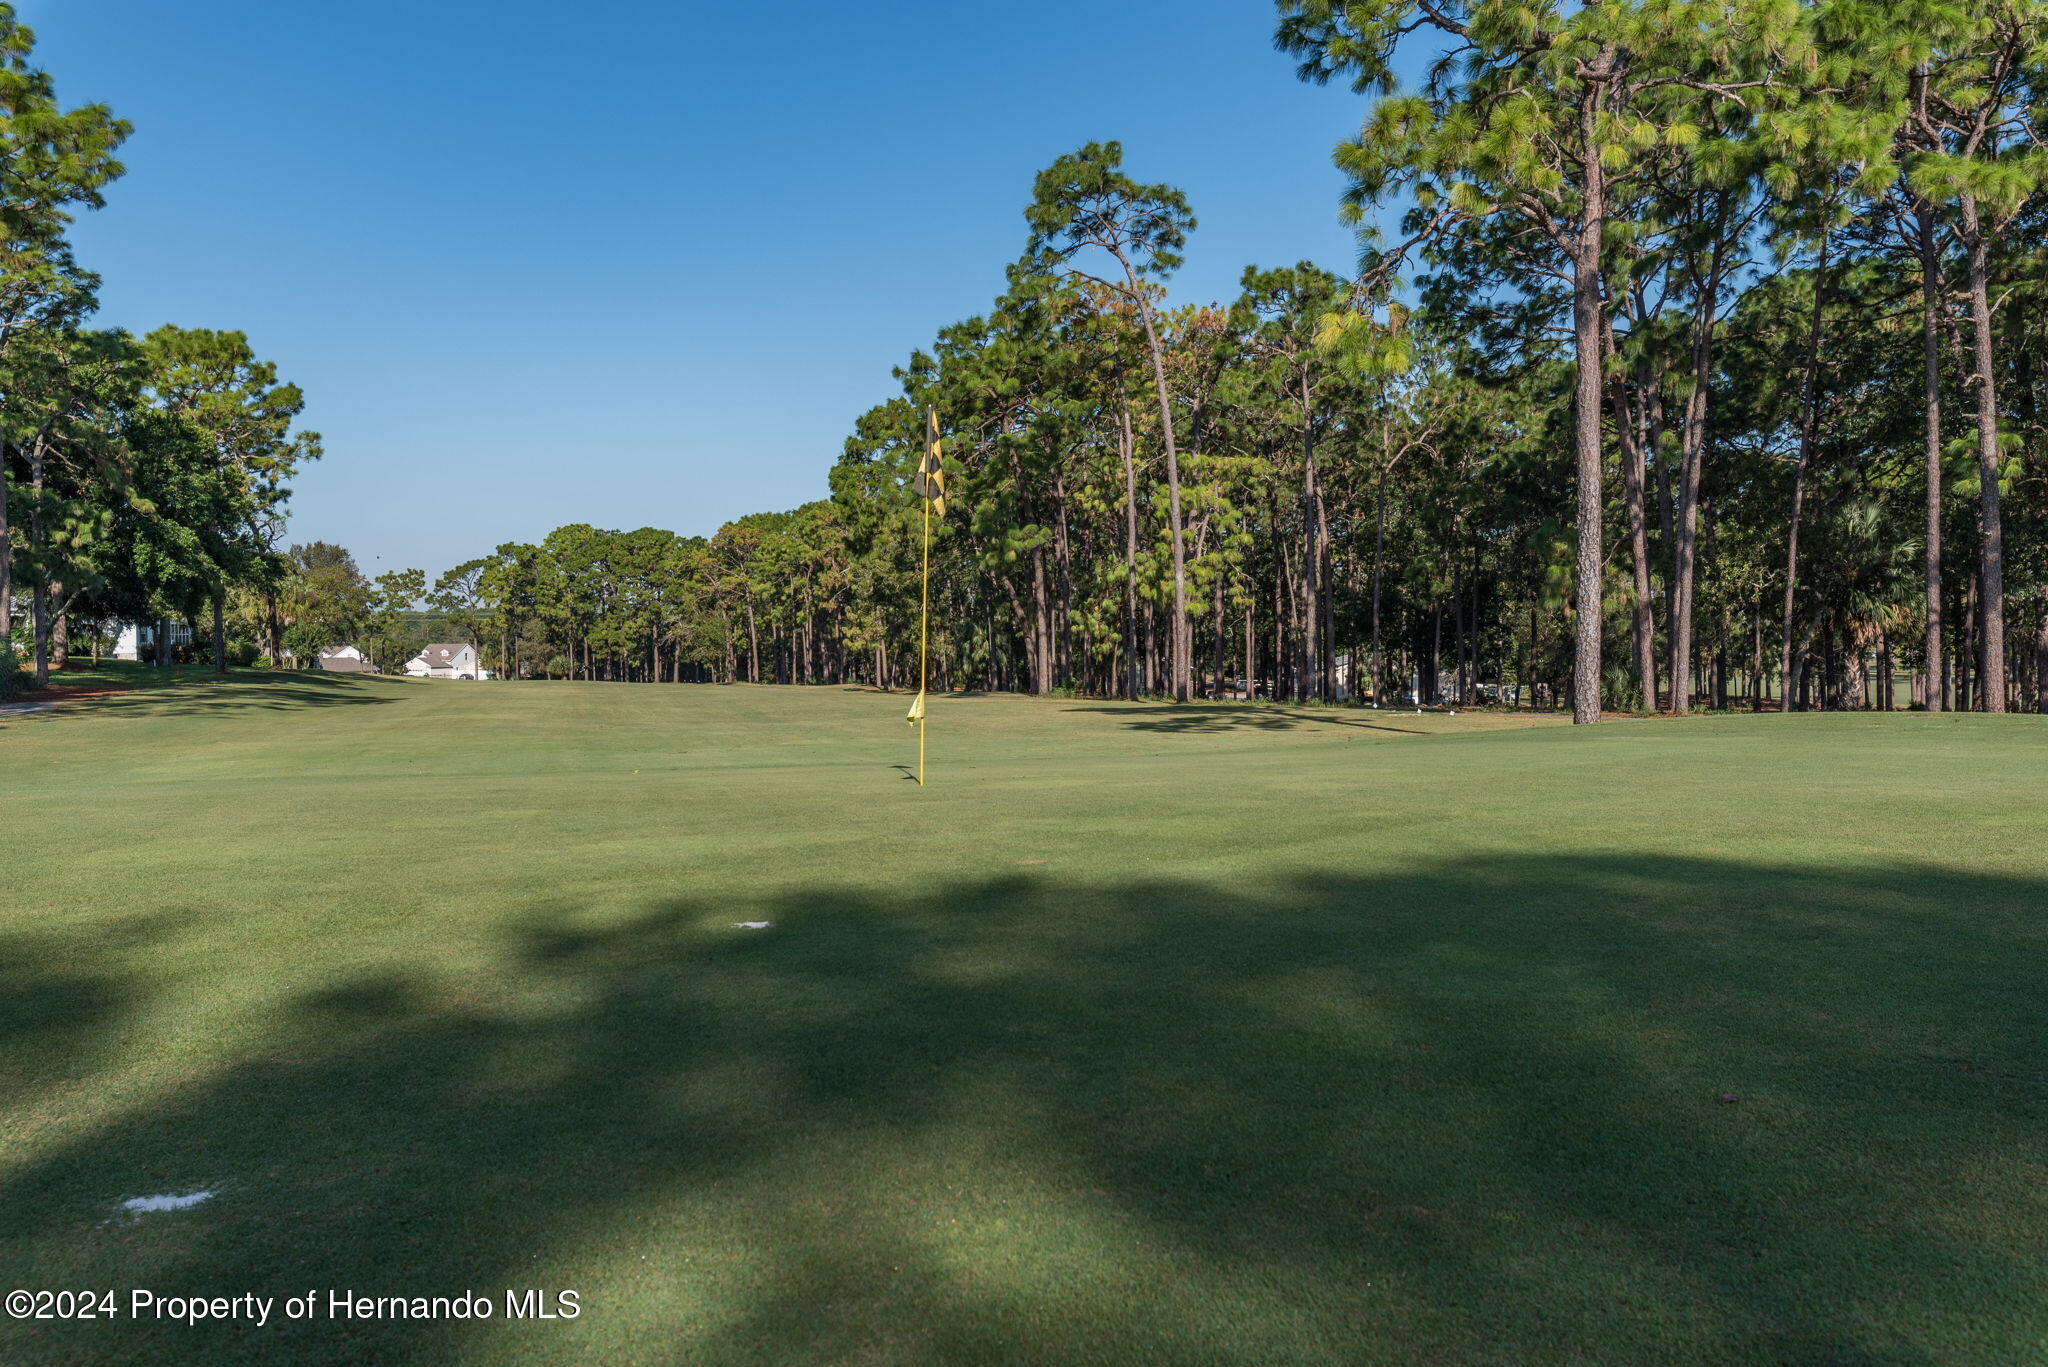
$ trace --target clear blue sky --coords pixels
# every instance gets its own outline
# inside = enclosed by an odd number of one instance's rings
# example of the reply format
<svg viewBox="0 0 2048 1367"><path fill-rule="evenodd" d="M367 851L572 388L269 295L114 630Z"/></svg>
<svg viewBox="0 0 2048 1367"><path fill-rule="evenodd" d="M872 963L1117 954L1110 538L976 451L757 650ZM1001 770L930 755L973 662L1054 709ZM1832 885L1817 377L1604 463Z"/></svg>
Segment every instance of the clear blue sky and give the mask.
<svg viewBox="0 0 2048 1367"><path fill-rule="evenodd" d="M944 325L985 309L1025 239L1021 213L1036 169L1089 139L1121 139L1133 174L1186 188L1200 221L1175 298L1230 298L1243 265L1313 260L1346 271L1355 257L1328 154L1364 112L1359 96L1301 85L1271 43L1267 0L1083 0L745 4L428 0L25 0L20 6L65 102L105 101L135 125L126 176L75 233L82 262L104 275L102 322L142 331L161 323L241 329L304 390L329 454L300 479L291 534L346 544L371 573L412 564L432 574L497 545L573 521L708 534L732 516L816 499L855 415L896 391L889 370Z"/></svg>

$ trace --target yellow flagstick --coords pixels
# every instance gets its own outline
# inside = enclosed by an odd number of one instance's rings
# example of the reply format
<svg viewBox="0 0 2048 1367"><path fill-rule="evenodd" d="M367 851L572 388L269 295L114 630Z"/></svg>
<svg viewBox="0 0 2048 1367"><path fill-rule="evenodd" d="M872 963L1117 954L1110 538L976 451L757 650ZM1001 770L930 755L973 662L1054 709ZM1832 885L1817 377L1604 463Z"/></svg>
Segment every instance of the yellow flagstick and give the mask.
<svg viewBox="0 0 2048 1367"><path fill-rule="evenodd" d="M923 560L920 629L920 704L924 698L928 681L929 542L930 536L931 501L927 498L924 502L923 529ZM920 786L924 786L925 720L921 707L918 722L918 763L917 780Z"/></svg>
<svg viewBox="0 0 2048 1367"><path fill-rule="evenodd" d="M920 688L906 718L918 726L918 763L915 776L919 786L924 786L926 699L928 685L930 526L934 510L943 518L946 510L944 491L945 482L936 412L927 408L927 444L913 480L913 487L924 500L920 622Z"/></svg>

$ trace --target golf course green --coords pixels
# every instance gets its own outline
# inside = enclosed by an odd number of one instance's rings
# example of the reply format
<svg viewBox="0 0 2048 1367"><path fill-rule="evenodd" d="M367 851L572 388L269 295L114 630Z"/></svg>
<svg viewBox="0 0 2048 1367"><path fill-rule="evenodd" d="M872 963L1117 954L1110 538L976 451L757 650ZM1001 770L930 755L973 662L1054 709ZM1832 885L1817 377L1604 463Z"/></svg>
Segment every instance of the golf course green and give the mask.
<svg viewBox="0 0 2048 1367"><path fill-rule="evenodd" d="M1840 713L1622 721L1576 730L1547 717L961 696L931 702L928 787L916 786L905 696L856 689L455 682L249 672L0 716L0 1258L27 1287L116 1292L114 1319L0 1321L4 1364L1466 1363L2021 1363L2048 1350L2048 717ZM267 1325L132 1318L129 1293L278 1297ZM490 1318L335 1317L327 1297L486 1297ZM506 1291L576 1292L574 1318L508 1318ZM123 1201L204 1192L188 1209L133 1213ZM282 1299L312 1292L321 1313L288 1321Z"/></svg>

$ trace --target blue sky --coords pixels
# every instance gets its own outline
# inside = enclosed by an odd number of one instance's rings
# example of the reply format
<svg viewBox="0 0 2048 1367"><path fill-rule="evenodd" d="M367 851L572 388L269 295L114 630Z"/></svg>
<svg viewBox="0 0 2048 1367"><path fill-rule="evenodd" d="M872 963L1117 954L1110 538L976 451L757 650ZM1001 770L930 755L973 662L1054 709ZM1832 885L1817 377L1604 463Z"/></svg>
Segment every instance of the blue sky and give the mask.
<svg viewBox="0 0 2048 1367"><path fill-rule="evenodd" d="M241 329L304 390L329 454L298 483L292 536L341 541L371 573L413 564L432 574L498 544L576 521L707 534L731 516L815 499L855 415L895 391L889 369L943 326L985 308L1025 239L1021 213L1036 169L1089 139L1121 139L1133 174L1183 186L1201 221L1174 293L1181 300L1231 297L1241 268L1310 259L1343 271L1355 257L1328 151L1356 127L1364 102L1344 89L1305 87L1271 45L1267 0L1177 0L728 4L431 0L300 3L266 0L28 0L20 5L65 102L105 101L135 125L127 176L75 231L81 261L104 275L102 322L142 331L161 323Z"/></svg>

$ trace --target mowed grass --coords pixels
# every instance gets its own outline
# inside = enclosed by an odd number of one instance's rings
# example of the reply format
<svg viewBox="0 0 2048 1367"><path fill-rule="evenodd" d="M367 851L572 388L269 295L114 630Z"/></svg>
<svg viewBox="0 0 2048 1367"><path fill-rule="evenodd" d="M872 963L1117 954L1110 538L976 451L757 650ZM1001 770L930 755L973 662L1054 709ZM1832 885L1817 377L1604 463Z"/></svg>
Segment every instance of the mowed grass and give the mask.
<svg viewBox="0 0 2048 1367"><path fill-rule="evenodd" d="M854 690L435 683L286 675L176 685L0 722L0 1283L218 1294L487 1295L488 1322L0 1323L0 1363L308 1363L2018 1363L2048 1357L2048 959L2048 724L2037 718L1809 715L1629 722L1576 731L1544 719L961 697L932 703L931 787L910 784L906 698ZM507 1322L506 1288L576 1289L578 1319ZM127 1217L125 1197L213 1190L194 1210Z"/></svg>

